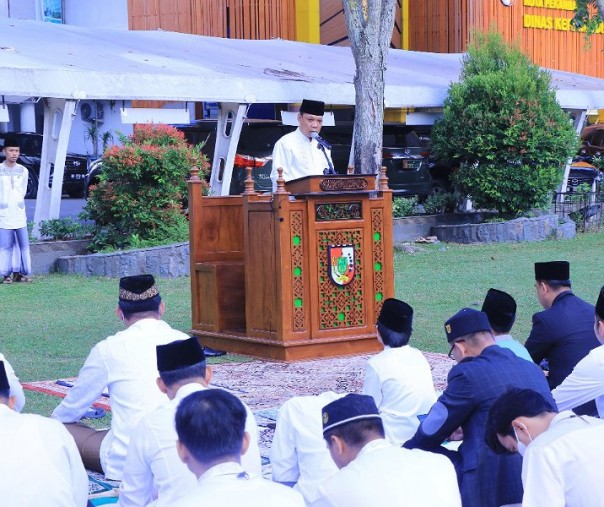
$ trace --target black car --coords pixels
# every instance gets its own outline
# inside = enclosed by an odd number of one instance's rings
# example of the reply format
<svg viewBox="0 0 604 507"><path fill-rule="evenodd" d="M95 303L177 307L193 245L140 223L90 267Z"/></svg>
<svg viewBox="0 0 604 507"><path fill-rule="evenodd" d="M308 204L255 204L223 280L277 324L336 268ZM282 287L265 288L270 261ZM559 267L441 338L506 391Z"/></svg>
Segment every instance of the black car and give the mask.
<svg viewBox="0 0 604 507"><path fill-rule="evenodd" d="M9 132L7 133L0 133L0 151L4 145L4 141L6 137L15 137L19 140L20 152L19 163L28 169L29 177L27 192L25 198L36 198L39 181L40 166L43 138L42 134L32 133L17 133ZM63 192L67 194L71 197L81 197L84 195L86 180L88 169L88 159L85 155L67 154L65 164L63 183ZM52 175L55 164L51 164L51 173L48 184L52 185ZM0 152L0 161L4 160L3 156Z"/></svg>
<svg viewBox="0 0 604 507"><path fill-rule="evenodd" d="M573 193L579 191L591 191L591 188L594 182L596 183L596 191L599 191L603 177L602 173L594 166L582 160L576 160L571 163L567 184L567 193Z"/></svg>

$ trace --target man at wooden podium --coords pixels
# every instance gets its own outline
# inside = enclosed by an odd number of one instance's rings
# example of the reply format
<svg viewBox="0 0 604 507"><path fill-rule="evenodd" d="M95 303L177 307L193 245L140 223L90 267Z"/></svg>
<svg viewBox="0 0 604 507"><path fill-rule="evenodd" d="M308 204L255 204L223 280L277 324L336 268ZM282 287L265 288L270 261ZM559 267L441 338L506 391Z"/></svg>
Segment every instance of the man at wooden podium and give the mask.
<svg viewBox="0 0 604 507"><path fill-rule="evenodd" d="M280 166L283 170L283 177L285 182L310 175L335 174L331 157L331 146L319 136L323 121L325 102L303 99L297 116L298 122L298 128L294 131L283 136L275 144L272 157L273 161L271 175L273 191L276 191L278 174L277 170Z"/></svg>

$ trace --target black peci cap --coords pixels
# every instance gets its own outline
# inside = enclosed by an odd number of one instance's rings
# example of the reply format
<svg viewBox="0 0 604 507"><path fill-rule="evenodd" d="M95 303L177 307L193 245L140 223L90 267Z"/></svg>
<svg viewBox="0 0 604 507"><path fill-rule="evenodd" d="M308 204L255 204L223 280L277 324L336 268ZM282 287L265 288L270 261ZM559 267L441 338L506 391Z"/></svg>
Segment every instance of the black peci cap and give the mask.
<svg viewBox="0 0 604 507"><path fill-rule="evenodd" d="M185 340L179 340L163 345L156 346L157 362L157 367L159 372L168 371L172 371L184 368L205 362L205 356L202 347L195 336Z"/></svg>
<svg viewBox="0 0 604 507"><path fill-rule="evenodd" d="M305 113L318 116L324 116L325 102L304 99L301 104L299 111L301 114Z"/></svg>
<svg viewBox="0 0 604 507"><path fill-rule="evenodd" d="M570 271L569 262L565 261L552 261L550 262L538 262L534 264L535 276L535 280L550 280L565 281L570 279Z"/></svg>
<svg viewBox="0 0 604 507"><path fill-rule="evenodd" d="M397 299L389 298L384 301L378 318L378 322L395 332L412 332L413 311L412 307L406 303Z"/></svg>

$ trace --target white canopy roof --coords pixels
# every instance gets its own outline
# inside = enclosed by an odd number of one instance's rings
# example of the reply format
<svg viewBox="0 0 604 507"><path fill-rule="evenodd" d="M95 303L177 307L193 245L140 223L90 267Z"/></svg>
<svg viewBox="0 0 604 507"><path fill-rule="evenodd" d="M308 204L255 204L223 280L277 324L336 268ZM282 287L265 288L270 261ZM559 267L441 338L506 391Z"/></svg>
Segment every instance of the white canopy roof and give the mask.
<svg viewBox="0 0 604 507"><path fill-rule="evenodd" d="M303 98L319 99L331 104L355 104L354 77L355 65L349 48L278 40L240 40L191 35L161 31L131 31L82 27L3 18L0 22L0 93L17 100L33 97L128 100L205 101L244 103L296 102ZM451 81L458 80L462 55L390 50L386 80L386 107L441 107ZM560 104L566 108L581 109L604 108L604 80L552 70L553 81Z"/></svg>

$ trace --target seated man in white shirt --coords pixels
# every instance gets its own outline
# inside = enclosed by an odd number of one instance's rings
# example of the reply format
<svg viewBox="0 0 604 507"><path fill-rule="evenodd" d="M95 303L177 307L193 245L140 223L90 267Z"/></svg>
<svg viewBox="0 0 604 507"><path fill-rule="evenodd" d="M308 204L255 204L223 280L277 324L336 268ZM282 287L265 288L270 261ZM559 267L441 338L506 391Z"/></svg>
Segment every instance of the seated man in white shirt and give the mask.
<svg viewBox="0 0 604 507"><path fill-rule="evenodd" d="M487 315L491 328L491 330L497 344L502 347L507 348L514 352L517 356L532 362L532 358L526 348L519 342L512 337L510 333L516 318L517 304L513 297L507 293L490 287L484 300L481 311Z"/></svg>
<svg viewBox="0 0 604 507"><path fill-rule="evenodd" d="M269 481L259 476L250 476L241 465L241 456L245 454L249 445L249 435L245 430L246 411L241 401L233 395L221 389L206 389L188 395L181 402L176 410L175 423L178 438L177 447L180 458L198 478L197 486L186 495L171 502L169 507L190 507L202 505L217 505L227 507L304 507L304 501L300 493L286 486Z"/></svg>
<svg viewBox="0 0 604 507"><path fill-rule="evenodd" d="M604 485L598 465L604 461L604 421L588 416L578 416L570 411L557 412L556 408L538 393L529 389L514 388L500 397L491 407L488 415L486 439L489 446L496 452L517 452L523 456L522 477L524 491L522 507L567 506L599 507L604 504Z"/></svg>
<svg viewBox="0 0 604 507"><path fill-rule="evenodd" d="M596 304L594 330L596 337L602 345L592 349L586 357L579 361L569 376L557 387L551 392L560 410L566 410L573 409L587 402L595 400L599 417L604 419L604 287L602 287Z"/></svg>
<svg viewBox="0 0 604 507"><path fill-rule="evenodd" d="M124 462L131 434L143 416L167 401L165 397L157 388L156 346L188 338L186 334L173 329L162 319L165 307L152 275L139 275L121 278L119 284L119 300L116 314L127 328L98 343L93 347L78 375L77 381L57 408L52 412L52 417L64 423L74 438L86 468L103 473L108 479L121 480ZM109 393L112 415L111 430L96 430L78 422L86 413L91 404L102 394L106 387Z"/></svg>
<svg viewBox="0 0 604 507"><path fill-rule="evenodd" d="M324 102L304 99L300 107L298 115L298 128L293 132L286 134L277 141L273 149L271 179L273 183L273 192L277 190L278 168L284 169L282 175L285 182L306 176L327 174L333 167L329 145L318 136L323 123L324 109Z"/></svg>
<svg viewBox="0 0 604 507"><path fill-rule="evenodd" d="M66 507L86 507L88 499L88 478L73 439L61 423L41 416L30 414L19 414L13 410L16 400L11 394L4 363L0 361L0 497L2 506L24 506L47 505Z"/></svg>
<svg viewBox="0 0 604 507"><path fill-rule="evenodd" d="M363 394L372 396L380 412L387 439L400 446L414 435L420 423L418 416L427 414L436 400L436 396L430 366L421 351L408 345L412 333L413 309L405 302L395 299L386 299L383 304L377 323L377 339L385 346L383 351L369 359L366 369L363 387Z"/></svg>
<svg viewBox="0 0 604 507"><path fill-rule="evenodd" d="M197 480L195 476L179 458L176 448L177 435L174 425L174 418L179 402L189 394L207 389L211 379L212 370L206 363L203 349L194 336L187 340L180 340L169 344L157 346L157 367L159 371L157 382L160 391L169 397L170 402L144 417L133 433L124 465L123 478L120 488L119 503L120 507L128 507L148 505L157 500L157 505L170 505L173 498L187 493L195 487ZM242 457L242 467L249 474L261 474L261 463L256 422L250 410L246 407L247 416L245 429L251 437L248 452Z"/></svg>
<svg viewBox="0 0 604 507"><path fill-rule="evenodd" d="M15 402L14 411L21 412L25 404L25 399L22 385L20 384L19 380L14 371L14 370L8 361L2 353L0 353L0 361L4 362L6 373L10 387L10 396L15 398Z"/></svg>
<svg viewBox="0 0 604 507"><path fill-rule="evenodd" d="M319 486L323 480L337 472L337 468L330 455L322 435L322 425L321 414L324 406L345 395L330 391L314 396L296 396L286 401L279 410L270 452L270 459L272 470L272 480L278 482L291 485L303 495L306 502L310 504L317 498Z"/></svg>
<svg viewBox="0 0 604 507"><path fill-rule="evenodd" d="M379 413L372 397L364 395L350 394L325 406L323 410L323 434L333 459L340 471L326 480L319 488L320 495L312 507L343 507L404 506L441 507L461 507L461 500L455 471L451 462L444 456L419 450L408 450L392 444L384 439L384 431Z"/></svg>

